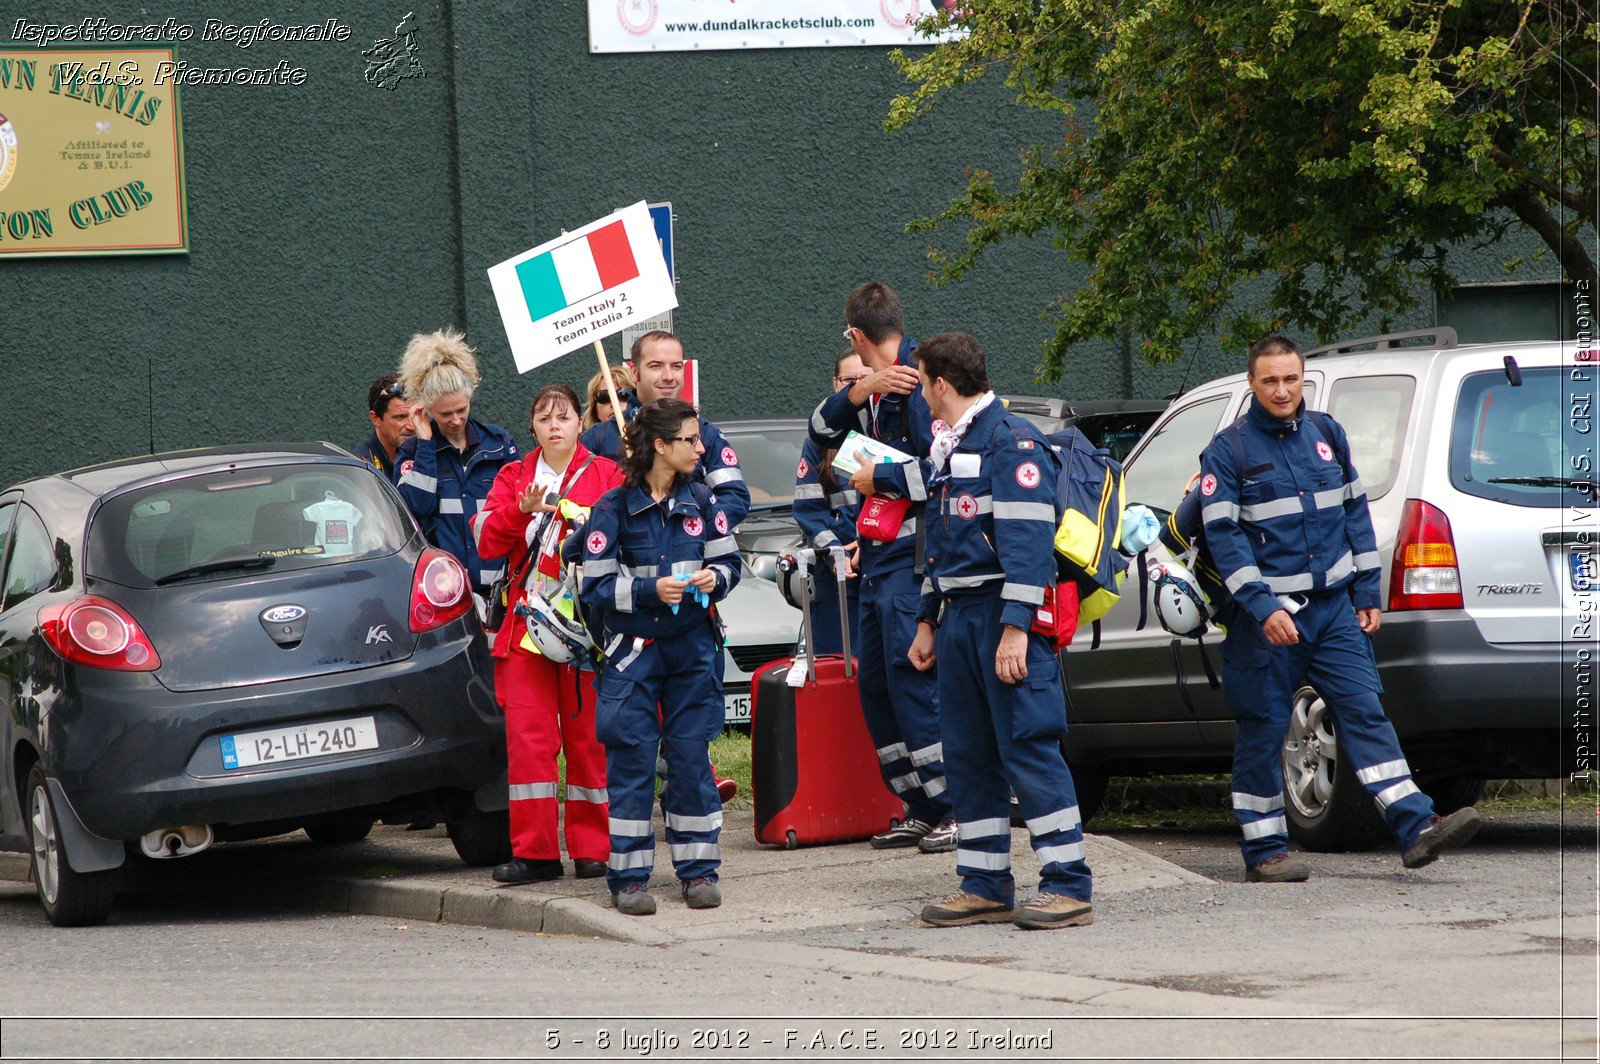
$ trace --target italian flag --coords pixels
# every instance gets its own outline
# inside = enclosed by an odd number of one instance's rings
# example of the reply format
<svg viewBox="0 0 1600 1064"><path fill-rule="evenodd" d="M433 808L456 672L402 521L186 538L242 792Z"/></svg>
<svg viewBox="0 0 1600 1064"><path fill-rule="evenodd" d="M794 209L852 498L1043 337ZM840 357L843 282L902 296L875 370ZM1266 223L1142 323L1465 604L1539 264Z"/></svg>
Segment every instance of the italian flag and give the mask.
<svg viewBox="0 0 1600 1064"><path fill-rule="evenodd" d="M622 220L619 220L518 264L515 269L530 317L537 322L608 289L640 276Z"/></svg>

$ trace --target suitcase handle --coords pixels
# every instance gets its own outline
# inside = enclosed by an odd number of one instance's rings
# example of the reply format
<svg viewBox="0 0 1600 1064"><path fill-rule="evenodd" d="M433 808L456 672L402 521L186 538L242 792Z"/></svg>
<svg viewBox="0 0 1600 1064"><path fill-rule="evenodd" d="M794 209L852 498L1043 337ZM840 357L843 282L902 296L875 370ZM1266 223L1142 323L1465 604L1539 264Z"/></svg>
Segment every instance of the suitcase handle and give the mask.
<svg viewBox="0 0 1600 1064"><path fill-rule="evenodd" d="M816 581L814 565L820 567L822 551L807 547L795 550L792 555L795 575L801 580L803 591L801 596L802 632L806 648L807 681L814 680L816 654L810 604ZM838 604L844 662L844 675L847 679L854 676L855 666L850 638L848 595L846 585L847 553L842 546L833 546L825 549L833 567L838 593Z"/></svg>

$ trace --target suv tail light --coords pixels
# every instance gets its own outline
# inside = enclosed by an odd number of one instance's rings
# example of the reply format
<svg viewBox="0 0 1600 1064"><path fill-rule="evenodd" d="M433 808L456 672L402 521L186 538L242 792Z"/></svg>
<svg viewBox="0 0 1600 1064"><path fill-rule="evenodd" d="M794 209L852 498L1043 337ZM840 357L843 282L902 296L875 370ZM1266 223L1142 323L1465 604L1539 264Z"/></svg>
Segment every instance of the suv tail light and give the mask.
<svg viewBox="0 0 1600 1064"><path fill-rule="evenodd" d="M1464 605L1456 552L1448 517L1436 507L1422 500L1408 499L1404 507L1392 563L1388 608L1391 612L1427 609L1462 609Z"/></svg>
<svg viewBox="0 0 1600 1064"><path fill-rule="evenodd" d="M40 634L61 657L72 663L109 670L147 672L159 670L161 663L159 656L146 635L131 615L116 603L98 596L89 595L78 598L64 605L47 606L39 611Z"/></svg>
<svg viewBox="0 0 1600 1064"><path fill-rule="evenodd" d="M410 629L417 634L438 628L460 617L472 608L472 597L466 570L454 557L431 546L425 550L417 563L410 606Z"/></svg>

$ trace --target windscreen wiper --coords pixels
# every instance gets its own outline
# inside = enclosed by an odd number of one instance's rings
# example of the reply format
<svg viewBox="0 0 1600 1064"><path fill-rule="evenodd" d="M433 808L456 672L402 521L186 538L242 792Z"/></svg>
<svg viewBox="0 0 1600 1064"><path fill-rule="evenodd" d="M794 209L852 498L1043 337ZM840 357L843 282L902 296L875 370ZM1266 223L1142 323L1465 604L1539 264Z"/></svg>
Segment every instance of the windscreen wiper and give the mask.
<svg viewBox="0 0 1600 1064"><path fill-rule="evenodd" d="M1550 475L1541 475L1537 476L1517 476L1488 478L1488 483L1517 485L1522 486L1569 488L1583 490L1593 495L1600 486L1600 482L1574 477L1565 477Z"/></svg>
<svg viewBox="0 0 1600 1064"><path fill-rule="evenodd" d="M258 556L217 559L189 566L164 575L154 581L157 587L189 577L239 569L247 570L266 569L276 565L276 557Z"/></svg>

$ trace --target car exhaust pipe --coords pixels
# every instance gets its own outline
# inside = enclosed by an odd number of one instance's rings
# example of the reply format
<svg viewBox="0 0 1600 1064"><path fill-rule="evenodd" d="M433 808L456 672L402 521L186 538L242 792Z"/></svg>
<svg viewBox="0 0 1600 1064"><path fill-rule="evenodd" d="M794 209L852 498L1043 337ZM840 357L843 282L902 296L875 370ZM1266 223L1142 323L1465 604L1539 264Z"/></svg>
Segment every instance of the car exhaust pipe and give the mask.
<svg viewBox="0 0 1600 1064"><path fill-rule="evenodd" d="M214 843L214 834L210 825L187 825L159 829L146 834L140 840L141 849L146 856L155 859L170 859L193 855L209 848Z"/></svg>

